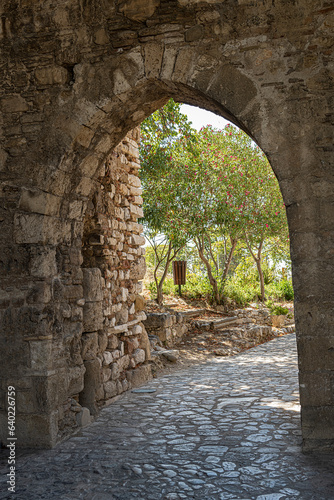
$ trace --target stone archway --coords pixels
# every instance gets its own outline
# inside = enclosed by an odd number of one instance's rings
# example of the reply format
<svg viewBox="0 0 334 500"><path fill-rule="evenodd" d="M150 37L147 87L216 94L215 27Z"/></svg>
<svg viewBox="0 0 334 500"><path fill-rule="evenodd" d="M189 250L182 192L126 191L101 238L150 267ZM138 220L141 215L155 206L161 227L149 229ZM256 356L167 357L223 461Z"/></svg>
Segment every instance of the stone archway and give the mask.
<svg viewBox="0 0 334 500"><path fill-rule="evenodd" d="M329 64L332 51L333 8L324 0L301 1L287 7L285 2L228 2L180 0L174 2L130 0L121 3L108 1L84 3L68 0L56 6L38 6L26 1L19 6L8 0L2 8L2 39L4 63L1 102L2 120L1 181L2 185L1 228L1 349L6 360L1 367L2 433L6 434L6 385L17 385L17 433L22 445L51 446L57 441L59 404L67 395L62 393L63 384L57 375L66 371L63 356L57 357L57 347L63 346L65 311L59 305L64 295L69 302L83 299L82 275L73 273L66 283L66 270L81 263L81 244L84 214L105 159L124 136L170 97L186 103L199 105L228 118L249 133L264 150L279 180L286 206L290 230L299 357L304 449L333 450L334 435L332 294L333 286L332 244L333 234L333 176L331 168L332 132L331 124L332 74Z"/></svg>

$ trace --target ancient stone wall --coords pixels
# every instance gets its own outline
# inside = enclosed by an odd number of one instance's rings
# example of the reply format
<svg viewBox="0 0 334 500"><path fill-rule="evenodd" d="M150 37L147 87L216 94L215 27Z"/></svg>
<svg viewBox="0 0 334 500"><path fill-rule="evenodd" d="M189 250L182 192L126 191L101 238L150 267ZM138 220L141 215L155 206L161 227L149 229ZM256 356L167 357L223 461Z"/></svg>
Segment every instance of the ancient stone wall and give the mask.
<svg viewBox="0 0 334 500"><path fill-rule="evenodd" d="M26 349L27 366L30 361L32 369L28 376L12 375L11 379L16 388L18 422L20 426L20 416L36 424L43 419L43 410L52 416L51 445L70 434L79 427L88 424L97 416L99 407L115 396L143 382L151 377L149 342L145 328L142 322L146 317L143 311L144 298L140 295L145 268L142 227L137 221L143 214L139 170L138 145L140 129L133 129L107 158L93 187L93 196L87 204L82 226L77 238L66 244L34 249L31 266L38 279L26 298L18 298L15 283L6 289L7 300L2 302L2 309L11 304L10 315L15 314L13 308L19 304L26 312L23 339L17 334L16 344L23 354ZM41 298L44 305L44 324L38 324L33 315L38 312L36 304ZM28 446L33 446L37 434L26 432ZM53 324L54 337L44 333L47 322ZM40 405L39 399L51 398L46 407ZM53 278L43 277L50 269L56 274ZM26 194L26 204L34 202L34 198ZM5 385L2 389L2 401L4 405ZM10 301L11 291L15 300ZM42 376L51 371L49 377Z"/></svg>
<svg viewBox="0 0 334 500"><path fill-rule="evenodd" d="M107 159L101 173L96 182L96 189L86 211L83 230L82 251L83 258L82 269L83 277L82 282L83 298L75 298L74 317L81 310L82 329L78 323L77 335L71 340L68 373L74 370L73 383L70 387L60 415L58 437L73 431L73 427L88 424L92 416L96 416L101 405L112 398L150 378L151 374L151 367L144 363L150 359L150 352L147 334L142 322L146 317L143 311L144 300L140 293L142 289L141 280L145 275L144 238L141 234L143 228L136 220L143 215L140 181L138 175L139 167L138 150L139 130L136 129L129 133Z"/></svg>

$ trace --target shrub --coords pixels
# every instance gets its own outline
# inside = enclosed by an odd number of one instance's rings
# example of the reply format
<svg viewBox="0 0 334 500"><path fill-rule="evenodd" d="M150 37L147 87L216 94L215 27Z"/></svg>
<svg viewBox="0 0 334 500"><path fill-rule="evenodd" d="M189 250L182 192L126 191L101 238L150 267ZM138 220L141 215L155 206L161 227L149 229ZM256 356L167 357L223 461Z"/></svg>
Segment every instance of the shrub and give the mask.
<svg viewBox="0 0 334 500"><path fill-rule="evenodd" d="M182 286L182 294L184 294L189 298L205 298L210 300L212 295L212 289L208 280L207 276L202 274L188 273L187 276L186 285Z"/></svg>
<svg viewBox="0 0 334 500"><path fill-rule="evenodd" d="M277 300L289 300L287 301L293 300L294 294L291 281L287 280L282 280L278 282L269 283L271 284L265 286L266 297Z"/></svg>
<svg viewBox="0 0 334 500"><path fill-rule="evenodd" d="M271 314L276 315L287 315L289 313L289 309L281 306L280 305L276 305L278 306L275 306L270 310Z"/></svg>
<svg viewBox="0 0 334 500"><path fill-rule="evenodd" d="M173 278L167 277L164 281L162 289L164 295L174 295L177 291L178 287L175 286L173 282ZM147 286L150 292L152 297L156 297L157 293L157 289L155 281L151 281Z"/></svg>
<svg viewBox="0 0 334 500"><path fill-rule="evenodd" d="M294 296L294 292L292 284L292 281L288 280L281 280L278 285L279 290L281 291L282 297L283 298L286 300L290 301L293 300Z"/></svg>
<svg viewBox="0 0 334 500"><path fill-rule="evenodd" d="M248 284L243 283L237 279L231 277L226 283L224 291L224 295L230 298L236 302L238 306L243 307L247 305L251 302L258 299L258 288L257 284L247 283Z"/></svg>

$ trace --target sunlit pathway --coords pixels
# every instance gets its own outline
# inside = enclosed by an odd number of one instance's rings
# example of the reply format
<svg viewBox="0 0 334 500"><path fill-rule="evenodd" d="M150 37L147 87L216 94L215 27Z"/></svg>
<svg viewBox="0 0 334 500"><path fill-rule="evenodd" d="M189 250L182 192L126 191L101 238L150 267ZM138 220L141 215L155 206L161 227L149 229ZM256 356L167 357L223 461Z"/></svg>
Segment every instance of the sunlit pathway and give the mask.
<svg viewBox="0 0 334 500"><path fill-rule="evenodd" d="M22 456L18 461L17 493L8 497L18 499L56 499L129 500L188 499L213 500L238 499L277 500L281 499L318 500L334 498L334 458L303 455L300 446L301 442L298 399L295 336L291 334L231 358L219 359L151 381L144 387L157 390L152 393L129 393L102 412L97 422L83 430L81 434L59 445L55 449ZM6 467L1 467L1 498L6 498Z"/></svg>

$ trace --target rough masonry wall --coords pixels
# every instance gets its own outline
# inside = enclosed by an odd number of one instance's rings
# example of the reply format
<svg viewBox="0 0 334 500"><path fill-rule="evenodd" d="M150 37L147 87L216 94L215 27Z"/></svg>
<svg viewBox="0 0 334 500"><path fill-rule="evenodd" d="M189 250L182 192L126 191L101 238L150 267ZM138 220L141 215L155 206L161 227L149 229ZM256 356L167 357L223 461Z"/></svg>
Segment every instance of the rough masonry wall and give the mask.
<svg viewBox="0 0 334 500"><path fill-rule="evenodd" d="M72 432L77 427L89 423L98 413L99 407L113 397L151 378L151 366L143 363L151 358L148 337L142 322L146 317L143 311L144 300L140 293L142 289L142 279L145 273L144 238L141 234L143 228L136 220L143 215L140 181L138 174L140 168L138 154L139 128L129 133L107 159L96 182L93 196L87 207L84 221L82 247L83 297L76 300L70 321L82 311L82 326L78 323L77 333L70 342L67 374L73 372L73 383L69 385L67 398L59 409L58 439Z"/></svg>
<svg viewBox="0 0 334 500"><path fill-rule="evenodd" d="M77 216L82 221L76 224L72 236L59 245L53 240L44 245L33 245L28 252L24 244L19 247L21 252L26 251L26 269L19 267L20 278L7 282L1 296L0 317L6 332L5 345L10 346L7 370L1 386L1 411L5 412L6 388L10 382L16 387L17 432L26 446L51 446L95 418L101 405L115 396L149 379L151 375L149 340L142 321L146 318L143 308L145 301L141 295L145 266L142 227L136 220L142 216L138 150L139 129L133 129L107 158L92 186L92 197L85 202L76 205ZM26 192L25 203L36 209L34 192ZM1 440L5 443L6 419L1 424ZM31 227L28 238L40 230L37 224ZM36 279L31 283L27 278L29 269ZM22 317L16 313L17 307L23 313ZM20 285L25 293L17 293ZM37 428L42 435L39 441Z"/></svg>

